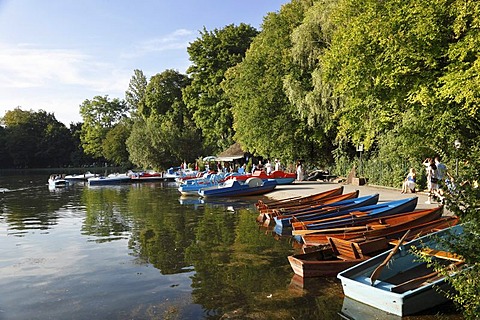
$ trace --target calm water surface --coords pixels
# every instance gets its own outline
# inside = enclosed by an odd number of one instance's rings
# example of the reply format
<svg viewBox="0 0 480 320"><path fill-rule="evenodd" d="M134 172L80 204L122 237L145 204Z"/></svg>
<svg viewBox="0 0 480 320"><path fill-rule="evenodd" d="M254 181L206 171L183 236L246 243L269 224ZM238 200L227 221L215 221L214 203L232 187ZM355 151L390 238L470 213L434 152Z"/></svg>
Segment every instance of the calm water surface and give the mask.
<svg viewBox="0 0 480 320"><path fill-rule="evenodd" d="M254 319L339 319L342 306L350 318L366 320L367 309L343 298L340 283L334 278L319 279L303 282L294 277L286 257L294 251L290 239L277 239L269 232L258 227L255 221L257 214L252 205L257 199L202 203L195 198L181 199L174 183L148 183L117 186L89 187L81 183L62 189L48 190L46 175L2 176L0 181L0 230L0 320L15 319ZM461 319L447 307L447 316L423 315L403 319Z"/></svg>

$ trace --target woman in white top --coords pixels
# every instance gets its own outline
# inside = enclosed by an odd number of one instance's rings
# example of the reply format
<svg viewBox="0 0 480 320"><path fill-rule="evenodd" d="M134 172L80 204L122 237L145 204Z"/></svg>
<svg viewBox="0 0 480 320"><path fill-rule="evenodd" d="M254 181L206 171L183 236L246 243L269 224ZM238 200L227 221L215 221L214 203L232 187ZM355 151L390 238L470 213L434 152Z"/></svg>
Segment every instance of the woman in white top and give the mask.
<svg viewBox="0 0 480 320"><path fill-rule="evenodd" d="M303 176L303 170L301 162L299 161L297 164L297 170L296 168L297 176L297 180L299 181L303 181L304 177Z"/></svg>

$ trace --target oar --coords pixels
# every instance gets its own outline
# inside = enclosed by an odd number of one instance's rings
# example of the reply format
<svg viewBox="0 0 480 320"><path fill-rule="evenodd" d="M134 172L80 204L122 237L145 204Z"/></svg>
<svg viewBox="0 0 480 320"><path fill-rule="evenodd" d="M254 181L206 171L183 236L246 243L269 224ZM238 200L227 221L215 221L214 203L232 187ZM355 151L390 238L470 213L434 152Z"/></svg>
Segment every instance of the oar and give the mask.
<svg viewBox="0 0 480 320"><path fill-rule="evenodd" d="M370 277L370 281L372 286L373 286L376 280L380 275L383 269L394 255L396 254L399 248L403 242L407 237L410 231L411 230L407 230L407 231L392 250L382 263L373 271Z"/></svg>

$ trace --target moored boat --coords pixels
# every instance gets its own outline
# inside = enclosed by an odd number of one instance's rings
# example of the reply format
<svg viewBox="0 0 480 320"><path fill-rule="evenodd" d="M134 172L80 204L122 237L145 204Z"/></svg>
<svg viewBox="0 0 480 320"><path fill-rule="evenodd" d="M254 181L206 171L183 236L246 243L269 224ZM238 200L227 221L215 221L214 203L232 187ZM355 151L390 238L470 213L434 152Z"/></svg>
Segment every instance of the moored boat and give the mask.
<svg viewBox="0 0 480 320"><path fill-rule="evenodd" d="M269 209L282 208L292 207L296 205L305 204L311 203L316 201L337 195L343 194L343 186L318 193L311 195L303 197L294 197L281 200L266 202L261 201L263 200L258 200L255 205L258 210L269 208Z"/></svg>
<svg viewBox="0 0 480 320"><path fill-rule="evenodd" d="M330 213L339 212L356 208L368 206L377 204L379 197L379 193L358 198L357 197L320 205L291 212L274 218L276 224L284 228L293 226L291 224L304 224L310 221L318 220ZM330 218L332 215L328 215ZM358 196L358 191L356 193Z"/></svg>
<svg viewBox="0 0 480 320"><path fill-rule="evenodd" d="M406 212L413 211L417 205L418 199L417 197L410 198L387 202L374 205L356 208L324 215L321 220L319 220L314 223L306 225L301 225L293 229L292 234L298 236L314 233L318 230L342 227L363 225L373 218L378 218Z"/></svg>
<svg viewBox="0 0 480 320"><path fill-rule="evenodd" d="M199 195L203 197L229 197L246 196L250 196L264 194L270 192L274 190L277 184L275 180L270 180L264 181L260 179L256 178L250 178L243 182L232 180L228 180L221 184L212 187L201 189L198 192Z"/></svg>
<svg viewBox="0 0 480 320"><path fill-rule="evenodd" d="M457 225L419 238L404 244L400 241L395 248L365 261L338 274L345 295L355 300L398 316L404 316L414 314L432 308L449 300L444 293L450 289L444 277L435 271L430 264L420 259L411 249L415 248L417 252L430 256L436 261L447 266L456 272L457 268L464 263L463 258L450 252L444 242L439 241L439 238L449 239L450 243L457 236L461 236L463 229L461 225Z"/></svg>
<svg viewBox="0 0 480 320"><path fill-rule="evenodd" d="M388 249L388 244L393 243L408 230L411 231L404 241L408 241L427 234L451 227L458 222L458 218L454 217L439 218L427 223L420 223L421 218L417 220L418 225L410 225L410 228L403 232L389 233L371 238L357 238L348 240L333 236L333 237L326 236L326 244L313 250L305 248L306 252L292 255L288 257L291 266L295 273L304 277L330 276L338 274L337 273L368 259L373 255L378 254Z"/></svg>
<svg viewBox="0 0 480 320"><path fill-rule="evenodd" d="M121 174L117 173L115 174L111 174L105 177L105 176L96 177L90 178L88 180L88 185L90 186L105 185L114 185L118 184L129 183L132 181L129 175L127 174Z"/></svg>
<svg viewBox="0 0 480 320"><path fill-rule="evenodd" d="M144 171L140 172L130 172L129 175L132 181L135 182L147 182L164 181L165 179L162 173L155 171Z"/></svg>
<svg viewBox="0 0 480 320"><path fill-rule="evenodd" d="M82 174L73 174L67 175L63 178L66 180L71 182L82 181L86 181L90 178L95 177L96 175L88 171Z"/></svg>
<svg viewBox="0 0 480 320"><path fill-rule="evenodd" d="M351 240L360 238L365 239L371 239L382 236L395 237L405 232L410 229L414 234L423 233L425 229L431 232L436 229L440 229L457 224L458 220L456 216L441 217L443 213L443 206L429 209L419 210L394 215L381 218L376 218L362 226L351 228L337 228L326 230L320 230L317 232L301 236L301 241L305 247L313 247L328 244L327 237L333 237L347 240Z"/></svg>

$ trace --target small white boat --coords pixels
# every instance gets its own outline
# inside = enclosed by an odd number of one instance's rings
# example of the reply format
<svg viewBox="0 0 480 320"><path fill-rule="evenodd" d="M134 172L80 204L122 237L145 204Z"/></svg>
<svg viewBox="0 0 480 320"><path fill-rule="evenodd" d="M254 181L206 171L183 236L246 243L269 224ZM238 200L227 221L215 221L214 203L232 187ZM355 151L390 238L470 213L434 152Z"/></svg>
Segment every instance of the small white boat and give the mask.
<svg viewBox="0 0 480 320"><path fill-rule="evenodd" d="M70 181L86 181L90 178L92 178L96 176L96 175L87 171L83 174L76 174L66 175L64 178L65 180Z"/></svg>
<svg viewBox="0 0 480 320"><path fill-rule="evenodd" d="M88 185L90 186L103 185L113 185L127 183L131 182L131 177L127 174L121 174L117 173L115 174L111 174L106 177L103 177L105 176L89 178L88 181Z"/></svg>
<svg viewBox="0 0 480 320"><path fill-rule="evenodd" d="M414 314L432 308L448 301L448 299L442 292L451 288L444 278L424 262L419 259L410 249L414 247L420 250L424 254L429 255L439 262L454 269L463 264L463 258L449 252L437 241L438 237L447 237L451 235L461 235L463 231L461 224L421 237L402 245L401 241L395 248L339 273L337 276L341 281L345 296L397 316L404 316Z"/></svg>
<svg viewBox="0 0 480 320"><path fill-rule="evenodd" d="M56 188L65 187L68 185L68 181L63 178L60 174L51 174L48 180L48 184L50 188Z"/></svg>

